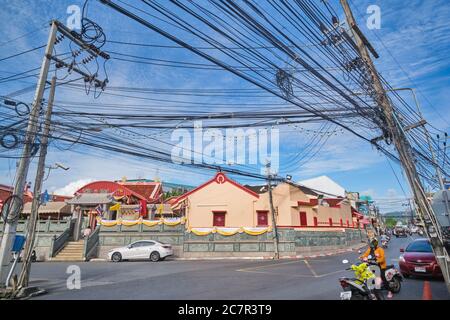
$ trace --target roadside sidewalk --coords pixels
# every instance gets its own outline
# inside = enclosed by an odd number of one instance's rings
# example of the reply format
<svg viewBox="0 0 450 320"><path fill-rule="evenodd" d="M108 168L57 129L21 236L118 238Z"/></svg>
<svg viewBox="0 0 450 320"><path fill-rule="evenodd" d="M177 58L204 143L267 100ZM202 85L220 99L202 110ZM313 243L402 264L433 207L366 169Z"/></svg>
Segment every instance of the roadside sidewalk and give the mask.
<svg viewBox="0 0 450 320"><path fill-rule="evenodd" d="M327 251L308 254L299 255L285 256L280 257L280 259L298 259L313 258L329 256L337 255L343 253L356 251L366 246L366 243L359 243L361 244L354 245L349 248L336 250L332 251ZM273 260L273 257L267 257L259 256L261 257L255 256L257 257L210 257L176 258L171 259L173 260Z"/></svg>

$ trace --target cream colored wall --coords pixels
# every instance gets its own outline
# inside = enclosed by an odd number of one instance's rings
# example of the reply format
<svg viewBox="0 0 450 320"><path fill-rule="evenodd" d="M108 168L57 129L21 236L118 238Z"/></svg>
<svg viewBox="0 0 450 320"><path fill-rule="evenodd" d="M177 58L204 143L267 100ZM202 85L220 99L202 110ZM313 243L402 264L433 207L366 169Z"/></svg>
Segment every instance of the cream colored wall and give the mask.
<svg viewBox="0 0 450 320"><path fill-rule="evenodd" d="M213 211L226 211L225 222L225 227L253 227L257 226L257 211L268 211L268 224L272 226L272 217L270 211L269 193L260 194L259 199L228 182L221 184L213 182L189 196L188 197L187 217L189 227L213 227ZM335 208L320 206L313 207L309 206L298 206L298 201L302 201L309 202L309 197L299 189L287 184L280 184L272 190L274 204L277 214L276 218L278 226L300 226L300 212L306 212L308 226L314 226L314 217L318 218L319 226L328 226L328 220L331 216L336 227L339 228L340 218L342 218L345 228L347 218L352 227L352 217L350 204L342 203L340 208ZM319 224L323 222L327 224Z"/></svg>
<svg viewBox="0 0 450 320"><path fill-rule="evenodd" d="M295 226L300 226L300 212L306 212L307 220L307 225L310 226L314 226L314 217L318 217L317 211L312 208L314 207L306 206L300 206L297 208L293 208L291 213L293 222L292 225Z"/></svg>
<svg viewBox="0 0 450 320"><path fill-rule="evenodd" d="M336 208L323 206L319 206L317 207L319 226L328 225L329 218L332 218L334 226L340 226L340 219L342 218L344 226L346 228L346 221L348 220L351 228L352 225L351 204L341 203L340 208Z"/></svg>
<svg viewBox="0 0 450 320"><path fill-rule="evenodd" d="M272 190L274 207L275 207L277 213L277 225L284 226L300 226L300 217L299 212L303 211L307 212L307 216L308 224L313 225L313 217L312 219L313 212L311 207L307 207L299 209L298 206L298 201L302 201L309 202L309 197L303 193L300 189L294 187L288 184L283 183L278 185ZM255 203L255 210L265 210L269 211L269 224L272 225L270 211L269 192L260 195L260 199Z"/></svg>
<svg viewBox="0 0 450 320"><path fill-rule="evenodd" d="M256 226L256 213L254 204L257 198L228 182L221 184L214 182L188 196L187 218L189 227L213 227L213 211L226 211L225 218L225 227L251 227Z"/></svg>
<svg viewBox="0 0 450 320"><path fill-rule="evenodd" d="M306 212L308 226L314 226L314 217L317 217L320 226L328 226L328 220L331 216L336 227L339 226L341 217L346 228L346 220L349 220L350 228L352 225L352 219L350 202L342 201L340 208L335 208L320 206L313 207L302 205L298 206L298 201L309 202L310 197L309 197L299 189L287 184L280 184L275 188L273 190L273 200L275 208L278 209L277 225L284 226L300 226L300 212ZM261 195L255 206L256 210L270 210L269 203L269 195L267 193ZM320 222L326 222L326 224L320 224Z"/></svg>

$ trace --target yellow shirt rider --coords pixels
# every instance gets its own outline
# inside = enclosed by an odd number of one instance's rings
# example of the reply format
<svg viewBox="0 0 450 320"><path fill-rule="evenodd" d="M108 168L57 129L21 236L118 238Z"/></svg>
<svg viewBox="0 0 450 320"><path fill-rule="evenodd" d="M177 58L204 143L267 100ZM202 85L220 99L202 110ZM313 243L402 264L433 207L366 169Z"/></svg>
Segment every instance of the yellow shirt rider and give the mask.
<svg viewBox="0 0 450 320"><path fill-rule="evenodd" d="M378 240L375 238L371 240L370 245L366 252L359 258L361 259L366 258L370 255L376 258L376 261L379 265L381 270L385 270L387 265L385 255L384 249L380 247L378 247Z"/></svg>

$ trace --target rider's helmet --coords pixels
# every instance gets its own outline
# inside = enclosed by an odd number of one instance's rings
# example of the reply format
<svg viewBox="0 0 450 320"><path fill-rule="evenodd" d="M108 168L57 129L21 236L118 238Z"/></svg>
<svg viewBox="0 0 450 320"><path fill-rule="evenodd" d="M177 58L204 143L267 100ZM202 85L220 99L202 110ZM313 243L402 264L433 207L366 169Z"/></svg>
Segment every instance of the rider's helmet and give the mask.
<svg viewBox="0 0 450 320"><path fill-rule="evenodd" d="M371 239L370 243L370 247L373 248L377 248L378 246L378 240L376 238L372 238L374 239Z"/></svg>

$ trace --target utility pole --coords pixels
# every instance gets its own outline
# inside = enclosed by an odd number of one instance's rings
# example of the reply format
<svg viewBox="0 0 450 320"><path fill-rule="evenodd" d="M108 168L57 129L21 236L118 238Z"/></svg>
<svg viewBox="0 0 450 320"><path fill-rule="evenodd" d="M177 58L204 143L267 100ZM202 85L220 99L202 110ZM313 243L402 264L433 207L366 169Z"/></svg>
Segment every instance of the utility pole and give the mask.
<svg viewBox="0 0 450 320"><path fill-rule="evenodd" d="M373 83L373 87L377 96L376 100L383 111L390 136L398 152L400 161L405 172L421 217L426 226L426 231L432 245L437 260L442 270L448 290L450 291L450 286L449 259L443 243L442 233L438 223L419 178L412 154L411 146L406 138L405 131L401 126L395 114L377 71L370 56L366 45L360 35L361 33L357 25L347 1L348 0L340 0L342 6L344 10L348 24L353 33L360 56L364 61L371 75Z"/></svg>
<svg viewBox="0 0 450 320"><path fill-rule="evenodd" d="M58 32L79 46L84 51L90 55L89 59L100 57L106 60L110 58L108 54L102 51L94 45L86 43L83 39L82 35L69 29L57 20L51 21L51 28L40 72L32 108L30 112L29 119L24 141L24 145L21 159L16 173L17 179L15 183L13 195L3 218L6 220L0 248L0 286L4 286L8 274L10 269L11 251L13 242L15 238L18 219L23 206L23 195L27 176L31 159L31 155L38 127L41 106L51 61L55 61L57 68L65 67L83 76L85 82L95 85L96 88L103 90L108 82L108 79L101 81L97 79L97 74L91 75L73 66L68 64L52 55L57 39L56 37ZM35 197L40 195L35 193Z"/></svg>
<svg viewBox="0 0 450 320"><path fill-rule="evenodd" d="M445 190L442 174L437 163L437 162L434 150L432 147L430 134L429 133L425 126L425 125L421 126L423 127L425 134L432 158L433 163L435 168L437 177L441 188L443 190ZM411 91L411 94L412 93L418 114L421 119L421 120L425 120L423 116L417 96L414 88L399 88L397 89L391 89L391 91ZM422 123L426 123L425 121Z"/></svg>
<svg viewBox="0 0 450 320"><path fill-rule="evenodd" d="M6 214L7 218L1 243L0 250L0 286L4 286L10 268L11 252L12 245L15 238L18 219L21 212L20 211L23 205L23 195L30 163L31 161L31 153L37 132L39 115L41 108L42 100L46 83L51 60L47 57L52 54L56 37L57 29L57 24L53 21L51 27L49 36L41 68L38 82L25 136L23 151L16 174L17 178L14 187L13 195L17 200L12 202Z"/></svg>
<svg viewBox="0 0 450 320"><path fill-rule="evenodd" d="M279 259L279 250L278 246L279 242L278 235L276 218L274 205L273 202L272 186L271 181L272 177L271 168L271 164L269 161L266 166L268 178L267 179L267 183L269 195L269 199L271 212L272 220L272 224L273 240L275 259Z"/></svg>
<svg viewBox="0 0 450 320"><path fill-rule="evenodd" d="M49 137L51 124L51 120L56 84L56 76L52 77L45 119L43 132L40 147L40 152L34 188L34 195L32 203L31 212L28 222L28 226L27 235L23 257L24 264L23 262L21 273L18 282L18 289L28 287L31 262L31 257L34 245L36 226L38 219L38 209L40 205L40 196L45 173L45 164Z"/></svg>

